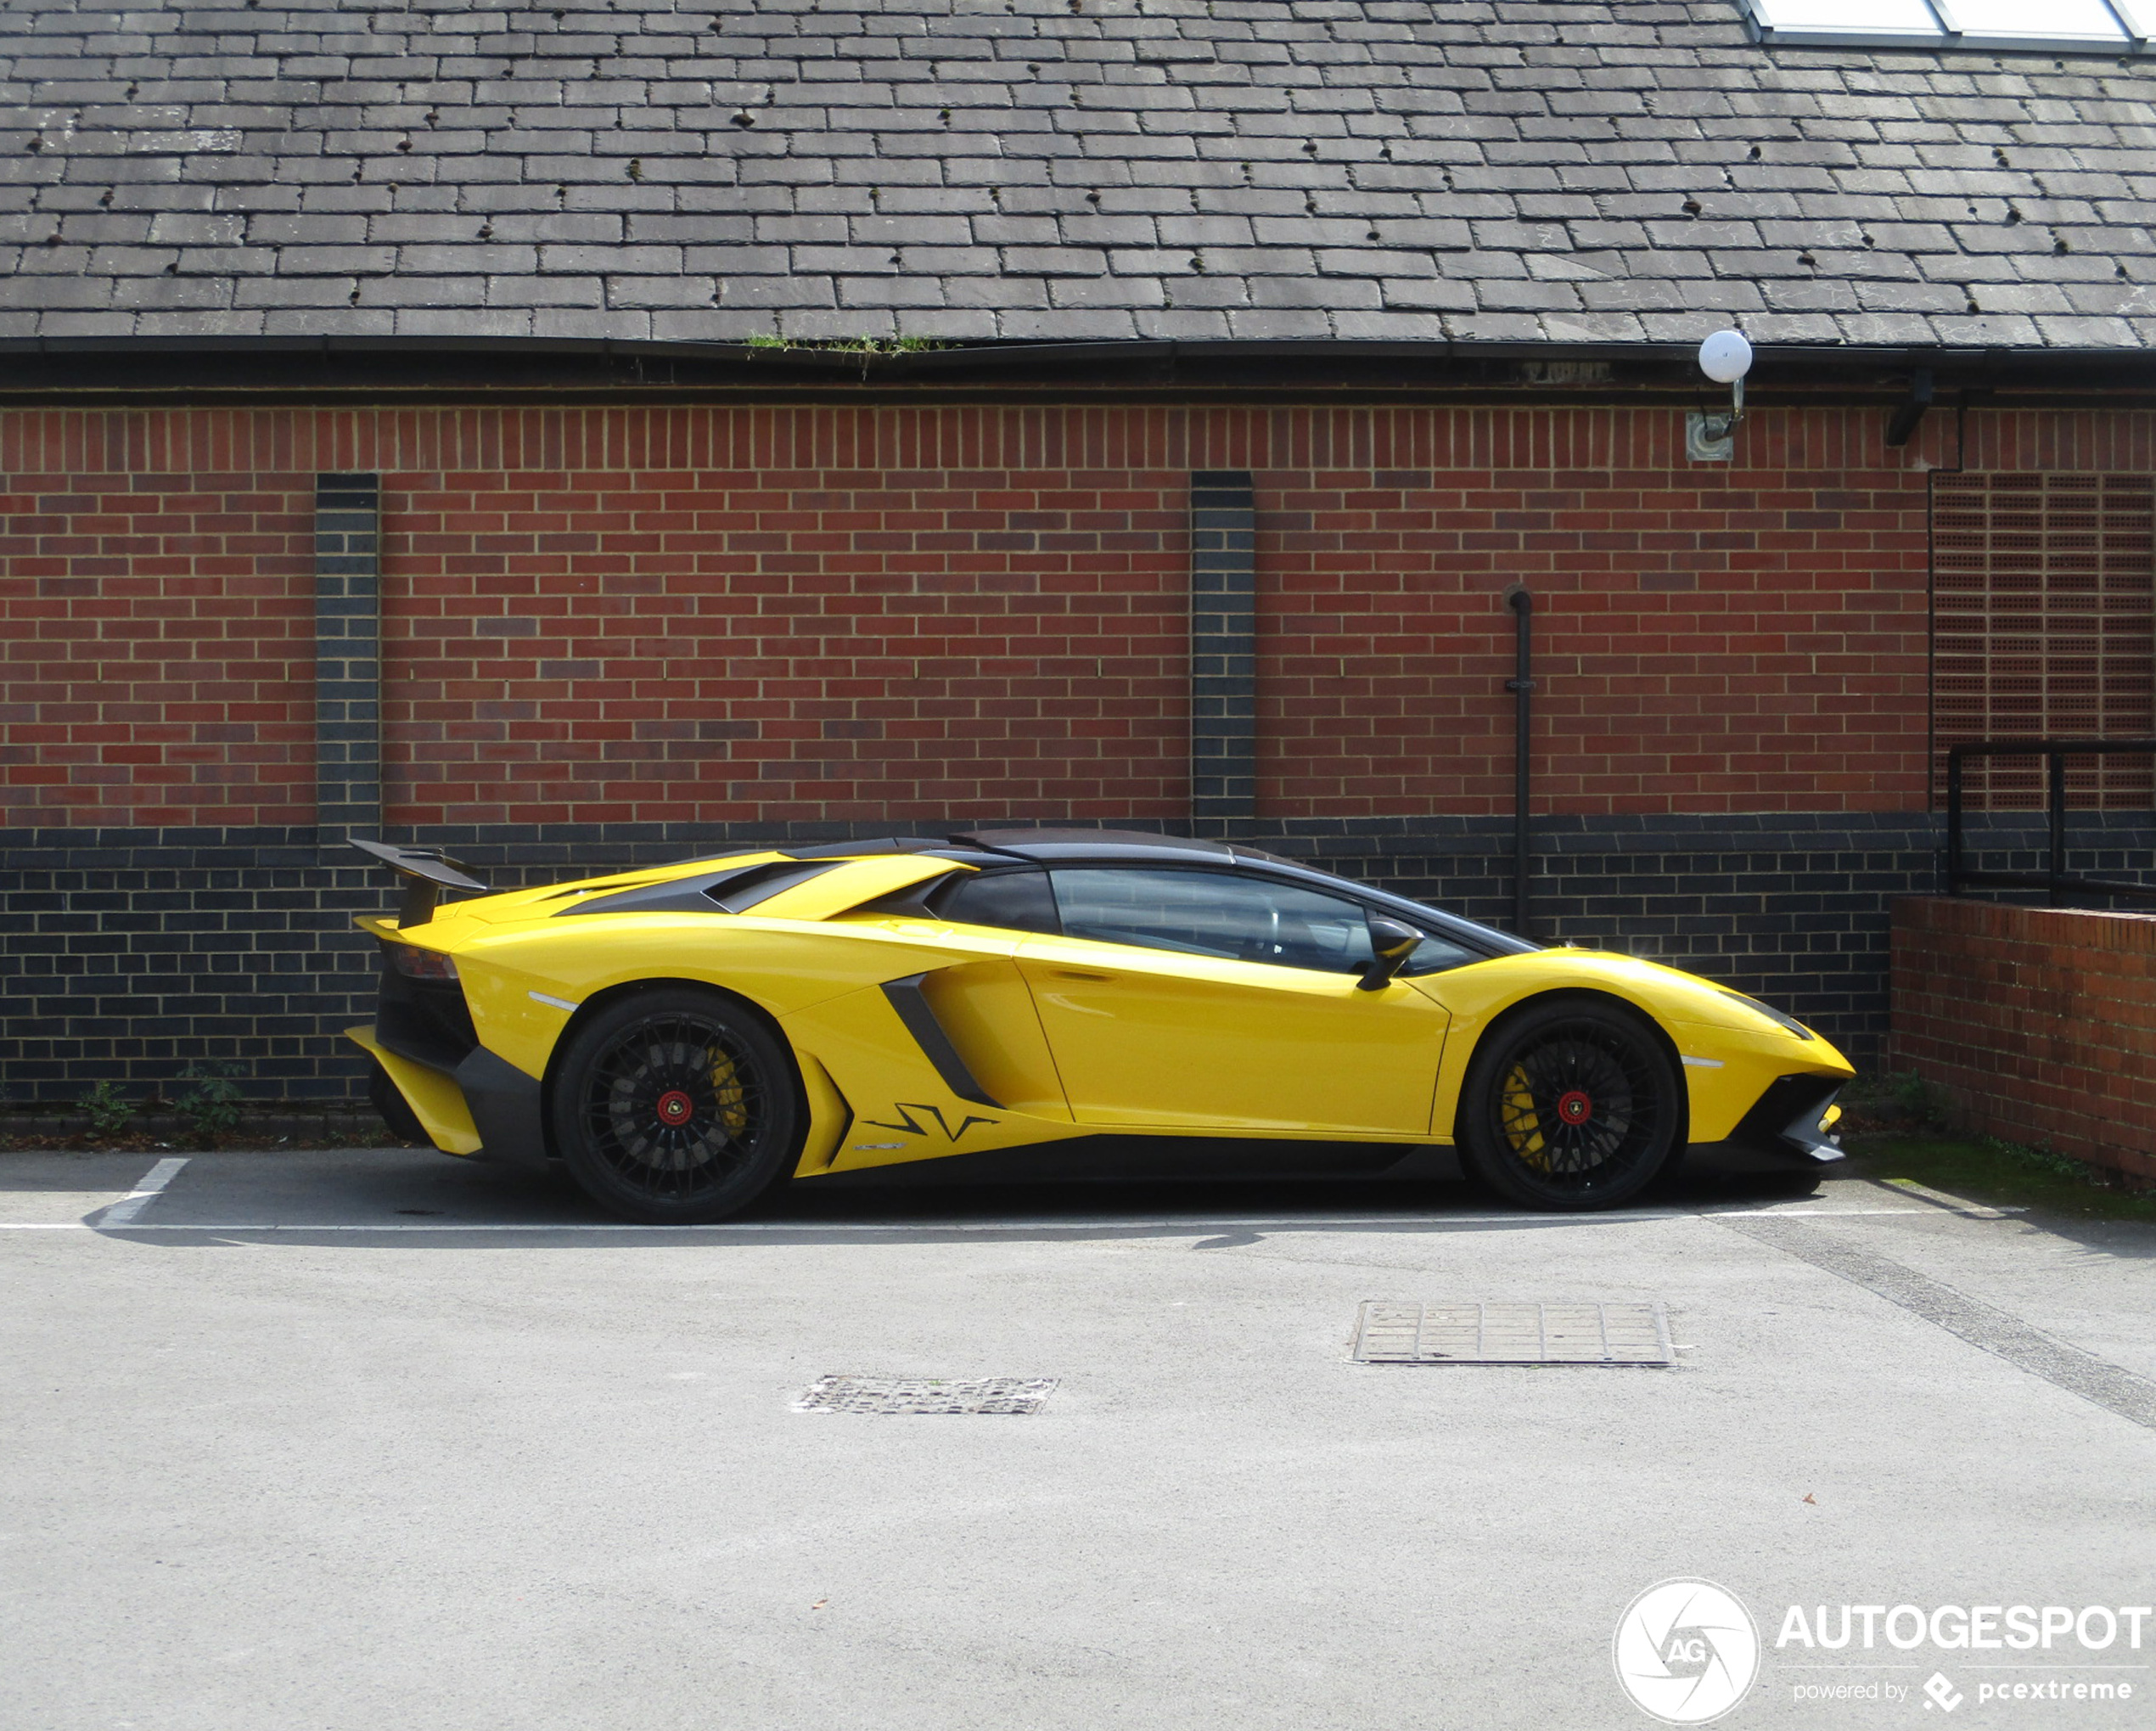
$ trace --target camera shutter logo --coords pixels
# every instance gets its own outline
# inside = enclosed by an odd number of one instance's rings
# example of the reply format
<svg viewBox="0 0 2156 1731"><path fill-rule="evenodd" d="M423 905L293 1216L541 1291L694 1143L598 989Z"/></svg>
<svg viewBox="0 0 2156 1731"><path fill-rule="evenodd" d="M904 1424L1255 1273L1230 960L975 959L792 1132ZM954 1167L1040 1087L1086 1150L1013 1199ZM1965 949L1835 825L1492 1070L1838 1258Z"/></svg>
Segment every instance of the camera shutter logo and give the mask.
<svg viewBox="0 0 2156 1731"><path fill-rule="evenodd" d="M1760 1638L1749 1614L1732 1593L1706 1581L1682 1578L1658 1582L1639 1595L1620 1618L1612 1649L1620 1684L1636 1706L1655 1718L1673 1725L1700 1725L1723 1716L1742 1700L1758 1674Z"/></svg>

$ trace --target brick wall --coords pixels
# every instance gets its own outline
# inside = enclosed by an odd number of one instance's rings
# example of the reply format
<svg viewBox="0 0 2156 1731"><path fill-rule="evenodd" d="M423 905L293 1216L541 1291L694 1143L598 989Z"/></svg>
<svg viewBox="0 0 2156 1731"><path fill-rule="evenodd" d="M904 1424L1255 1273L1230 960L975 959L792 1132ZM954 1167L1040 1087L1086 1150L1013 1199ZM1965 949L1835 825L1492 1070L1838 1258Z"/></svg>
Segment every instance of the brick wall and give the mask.
<svg viewBox="0 0 2156 1731"><path fill-rule="evenodd" d="M1 421L0 795L11 823L270 824L307 821L306 514L317 472L381 474L387 771L395 823L833 821L1016 812L1175 821L1187 813L1187 512L1192 470L1251 469L1259 527L1260 812L1279 818L1502 812L1509 802L1508 582L1536 587L1547 697L1541 790L1558 812L1905 810L1923 801L1924 475L1862 414L1823 410L1757 417L1738 467L1685 463L1679 414L1656 409L805 407L18 412Z"/></svg>
<svg viewBox="0 0 2156 1731"><path fill-rule="evenodd" d="M333 1037L362 1001L349 913L382 904L379 889L315 851L312 502L320 474L380 475L386 820L392 835L451 844L496 875L600 869L772 835L820 838L944 823L1073 818L1176 829L1188 825L1189 485L1197 470L1250 470L1258 508L1258 803L1245 838L1502 919L1511 761L1509 582L1536 589L1539 911L1546 933L1620 941L1777 998L1867 1056L1885 1031L1887 900L1934 887L1936 824L1925 809L1927 465L2156 469L2156 415L1935 413L1908 448L1888 450L1875 410L1758 408L1732 466L1686 462L1680 412L1654 407L924 404L914 406L26 410L0 412L0 1082L15 1092L70 1096L93 1078L161 1082L189 1056L239 1057L267 1087L342 1093L357 1073ZM2131 868L2148 837L2114 828Z"/></svg>
<svg viewBox="0 0 2156 1731"><path fill-rule="evenodd" d="M312 823L312 475L277 461L266 430L250 423L239 438L220 438L205 424L177 453L133 416L36 415L0 420L0 811L6 823Z"/></svg>
<svg viewBox="0 0 2156 1731"><path fill-rule="evenodd" d="M337 1031L370 1014L373 949L351 925L351 916L393 906L396 892L377 871L324 864L312 825L295 828L16 830L0 863L0 1044L7 1093L17 1099L70 1099L101 1078L140 1089L202 1058L239 1062L261 1093L337 1099L357 1091L362 1063ZM1893 813L1696 818L1580 817L1549 821L1542 832L1536 902L1540 930L1682 965L1788 1006L1864 1059L1876 1051L1885 1026L1886 898L1929 890L1936 883L1936 825ZM1510 823L1505 818L1435 817L1416 819L1312 819L1238 827L1238 839L1496 922L1509 914ZM693 856L746 840L820 840L879 825L636 825L482 826L420 831L502 887Z"/></svg>
<svg viewBox="0 0 2156 1731"><path fill-rule="evenodd" d="M1892 938L1892 1048L1895 1062L1944 1088L1957 1114L1974 1129L2156 1180L2156 914L2030 908L1927 896L1894 903Z"/></svg>

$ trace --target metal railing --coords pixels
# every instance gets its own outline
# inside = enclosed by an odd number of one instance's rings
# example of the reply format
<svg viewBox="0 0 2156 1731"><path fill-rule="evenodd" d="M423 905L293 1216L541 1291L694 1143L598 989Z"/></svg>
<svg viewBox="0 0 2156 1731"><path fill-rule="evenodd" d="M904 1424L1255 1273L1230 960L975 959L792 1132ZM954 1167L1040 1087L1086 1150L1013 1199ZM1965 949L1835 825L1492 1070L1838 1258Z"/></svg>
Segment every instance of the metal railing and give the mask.
<svg viewBox="0 0 2156 1731"><path fill-rule="evenodd" d="M2013 889L2044 891L2054 906L2071 894L2093 894L2156 900L2156 885L2075 874L2067 871L2067 759L2073 756L2131 754L2156 755L2156 739L2004 739L1957 745L1948 750L1946 873L1948 893L1959 895L1968 889ZM1979 871L1968 867L1963 829L1963 774L1967 759L2018 756L2045 758L2048 838L2047 869L2041 873Z"/></svg>

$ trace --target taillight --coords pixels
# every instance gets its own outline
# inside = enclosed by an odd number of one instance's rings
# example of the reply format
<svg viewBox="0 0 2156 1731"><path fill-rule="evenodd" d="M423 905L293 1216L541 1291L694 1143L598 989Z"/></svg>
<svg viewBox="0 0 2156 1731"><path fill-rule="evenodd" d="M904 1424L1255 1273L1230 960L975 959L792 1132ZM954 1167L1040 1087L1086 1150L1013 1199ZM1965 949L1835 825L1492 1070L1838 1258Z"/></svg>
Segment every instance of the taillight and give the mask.
<svg viewBox="0 0 2156 1731"><path fill-rule="evenodd" d="M392 965L398 973L410 978L431 981L456 981L459 976L454 961L446 954L409 945L392 944L385 946Z"/></svg>

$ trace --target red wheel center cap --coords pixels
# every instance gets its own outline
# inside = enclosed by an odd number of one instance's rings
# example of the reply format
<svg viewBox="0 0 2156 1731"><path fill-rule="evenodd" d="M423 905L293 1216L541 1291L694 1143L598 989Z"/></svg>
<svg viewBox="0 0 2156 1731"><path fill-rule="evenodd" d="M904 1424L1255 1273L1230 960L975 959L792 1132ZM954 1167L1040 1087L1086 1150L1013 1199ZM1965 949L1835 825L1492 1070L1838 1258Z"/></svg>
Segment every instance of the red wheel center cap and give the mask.
<svg viewBox="0 0 2156 1731"><path fill-rule="evenodd" d="M1557 1105L1558 1116L1568 1125L1575 1126L1584 1123L1593 1115L1593 1105L1591 1097L1584 1091L1574 1088L1560 1097Z"/></svg>
<svg viewBox="0 0 2156 1731"><path fill-rule="evenodd" d="M693 1115L693 1102L687 1093L679 1089L671 1089L662 1094L656 1103L655 1112L660 1123L669 1128L679 1127L688 1122Z"/></svg>

